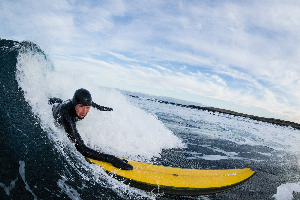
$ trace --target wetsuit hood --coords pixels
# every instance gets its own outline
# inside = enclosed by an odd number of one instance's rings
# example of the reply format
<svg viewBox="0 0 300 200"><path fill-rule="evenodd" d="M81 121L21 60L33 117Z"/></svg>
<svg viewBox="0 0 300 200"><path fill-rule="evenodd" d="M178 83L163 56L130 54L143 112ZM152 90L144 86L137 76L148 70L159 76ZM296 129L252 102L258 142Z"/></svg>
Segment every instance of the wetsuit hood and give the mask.
<svg viewBox="0 0 300 200"><path fill-rule="evenodd" d="M92 98L90 92L87 90L82 88L77 90L76 90L73 97L72 102L72 103L74 107L78 104L82 104L84 106L91 106L92 104Z"/></svg>

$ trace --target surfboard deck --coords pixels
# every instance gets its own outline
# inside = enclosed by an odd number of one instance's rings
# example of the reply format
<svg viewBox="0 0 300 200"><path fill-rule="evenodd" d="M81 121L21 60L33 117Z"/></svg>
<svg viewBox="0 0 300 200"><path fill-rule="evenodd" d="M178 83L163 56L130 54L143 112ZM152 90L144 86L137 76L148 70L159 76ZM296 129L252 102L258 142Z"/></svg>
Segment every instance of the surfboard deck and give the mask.
<svg viewBox="0 0 300 200"><path fill-rule="evenodd" d="M186 195L191 196L208 194L220 192L231 189L245 182L256 173L249 168L239 169L212 170L186 169L161 166L130 160L127 162L133 166L133 170L123 170L116 168L109 163L99 161L88 158L85 159L90 162L100 166L115 178L133 187L152 192L169 194L174 195Z"/></svg>

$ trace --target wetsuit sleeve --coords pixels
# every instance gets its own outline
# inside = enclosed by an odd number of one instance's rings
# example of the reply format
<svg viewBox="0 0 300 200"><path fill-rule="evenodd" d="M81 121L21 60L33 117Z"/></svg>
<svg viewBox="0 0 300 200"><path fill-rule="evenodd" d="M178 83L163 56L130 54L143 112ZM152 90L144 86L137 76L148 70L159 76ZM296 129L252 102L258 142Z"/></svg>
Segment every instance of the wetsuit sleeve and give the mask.
<svg viewBox="0 0 300 200"><path fill-rule="evenodd" d="M126 160L120 159L112 155L101 153L94 150L86 146L77 130L75 122L73 122L67 112L63 112L63 118L65 130L70 138L71 138L71 140L75 142L75 146L78 151L84 156L92 159L110 163L114 166L118 168L120 168L124 170L131 170L134 168L129 164L128 164Z"/></svg>
<svg viewBox="0 0 300 200"><path fill-rule="evenodd" d="M64 101L62 99L58 98L49 98L48 103L48 104L52 105L56 103L61 103Z"/></svg>
<svg viewBox="0 0 300 200"><path fill-rule="evenodd" d="M92 107L93 107L101 111L113 111L113 109L108 107L101 106L93 102L92 103Z"/></svg>
<svg viewBox="0 0 300 200"><path fill-rule="evenodd" d="M115 167L118 168L125 170L131 170L133 169L132 165L128 164L127 160L118 158L112 155L101 153L87 147L86 145L77 143L75 145L77 150L84 156L92 159L110 163Z"/></svg>
<svg viewBox="0 0 300 200"><path fill-rule="evenodd" d="M66 133L67 131L68 136L73 142L78 143L83 143L83 141L80 135L77 130L75 122L73 121L69 115L67 110L62 109L61 113L62 115L62 119L63 125L65 129Z"/></svg>

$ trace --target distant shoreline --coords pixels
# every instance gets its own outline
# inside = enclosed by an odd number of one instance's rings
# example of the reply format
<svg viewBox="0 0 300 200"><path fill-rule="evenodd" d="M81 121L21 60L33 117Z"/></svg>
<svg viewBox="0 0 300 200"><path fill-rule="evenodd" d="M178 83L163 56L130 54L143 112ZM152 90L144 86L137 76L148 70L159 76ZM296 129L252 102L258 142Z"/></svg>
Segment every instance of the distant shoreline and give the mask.
<svg viewBox="0 0 300 200"><path fill-rule="evenodd" d="M230 110L223 109L212 107L208 107L192 105L188 105L180 104L172 102L166 101L150 98L143 98L150 101L153 101L166 104L170 104L176 106L184 107L194 109L202 110L211 112L215 113L215 112L237 116L247 118L258 121L265 122L277 125L284 126L288 127L289 126L295 129L296 129L300 130L300 124L293 122L283 120L272 118L268 118L251 115L246 114L232 111ZM135 98L142 98L136 95L132 95L126 94L129 96Z"/></svg>

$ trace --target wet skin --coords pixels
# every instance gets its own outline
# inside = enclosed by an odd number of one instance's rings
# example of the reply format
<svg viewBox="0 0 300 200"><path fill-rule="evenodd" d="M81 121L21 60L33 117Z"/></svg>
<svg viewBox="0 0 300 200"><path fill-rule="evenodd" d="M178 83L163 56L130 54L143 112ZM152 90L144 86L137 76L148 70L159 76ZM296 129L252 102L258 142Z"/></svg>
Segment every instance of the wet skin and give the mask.
<svg viewBox="0 0 300 200"><path fill-rule="evenodd" d="M83 119L88 113L90 109L90 106L83 106L82 104L78 104L75 106L75 110L77 115L80 119Z"/></svg>

